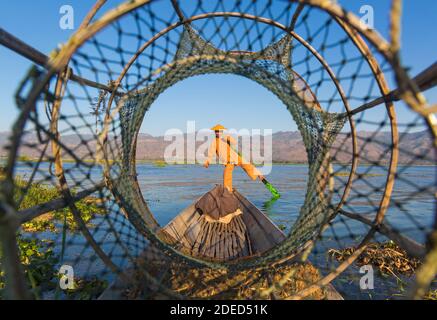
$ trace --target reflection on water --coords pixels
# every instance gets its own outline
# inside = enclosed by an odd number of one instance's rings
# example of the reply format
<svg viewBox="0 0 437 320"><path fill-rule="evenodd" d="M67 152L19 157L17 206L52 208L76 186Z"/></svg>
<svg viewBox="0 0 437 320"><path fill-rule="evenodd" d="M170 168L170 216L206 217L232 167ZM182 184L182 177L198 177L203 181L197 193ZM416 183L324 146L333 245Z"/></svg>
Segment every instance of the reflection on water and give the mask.
<svg viewBox="0 0 437 320"><path fill-rule="evenodd" d="M278 201L279 198L275 197L273 197L269 200L265 201L262 206L261 209L263 212L269 216L272 216L273 214L273 207L274 203Z"/></svg>

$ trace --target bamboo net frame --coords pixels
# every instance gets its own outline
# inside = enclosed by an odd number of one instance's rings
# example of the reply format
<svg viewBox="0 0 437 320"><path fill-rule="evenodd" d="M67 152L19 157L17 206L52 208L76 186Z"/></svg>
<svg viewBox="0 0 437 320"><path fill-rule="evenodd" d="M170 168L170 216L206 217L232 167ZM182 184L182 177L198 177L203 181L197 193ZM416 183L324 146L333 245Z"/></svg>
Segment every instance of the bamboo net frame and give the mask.
<svg viewBox="0 0 437 320"><path fill-rule="evenodd" d="M218 10L208 12L196 11L191 15L184 14L178 1L171 1L177 19L171 17L165 27L149 37L135 52L131 52L129 61L123 64L118 76L105 84L75 74L77 68L71 61L80 58L83 46L94 41L99 33L111 26L118 26L125 16L137 17L141 15L141 10L152 6L154 1L138 0L127 2L95 19L97 13L106 1L98 1L77 32L59 52L48 58L26 46L18 46L19 40L2 31L0 35L1 43L20 53L27 53L26 57L47 69L27 78L33 82L31 91L18 101L22 111L13 128L7 162L5 178L2 182L1 197L1 219L0 228L5 259L3 264L11 297L21 298L28 297L27 288L20 269L19 255L15 243L15 233L20 224L30 221L45 213L65 207L70 209L88 243L111 271L117 274L123 274L115 259L103 249L103 243L95 238L94 231L89 230L76 204L81 200L97 192L102 199L114 198L120 209L134 226L131 232L137 231L148 239L141 240L145 244L151 241L170 257L198 266L222 267L185 256L167 245L156 235L157 223L151 217L131 212L150 213L145 200L138 194L139 186L135 177L133 181L137 189L132 191L132 195L136 200L128 205L114 193L114 151L118 141L108 141L117 128L119 110L114 107L122 96L136 92L145 80L143 79L126 92L122 85L145 52L174 31L189 25L215 19L230 19L250 21L254 23L268 26L288 34L318 62L337 91L349 124L352 152L348 177L338 192L338 201L333 209L336 214L371 227L362 235L354 255L328 272L318 283L311 285L291 298L303 298L318 288L327 285L352 264L376 233L380 233L400 244L408 252L424 258L425 263L419 273L415 296L419 297L432 280L436 264L433 258L436 246L433 235L428 249L389 227L383 220L389 206L398 172L400 140L394 102L402 99L425 122L433 140L431 148L436 148L435 106L429 105L421 92L436 85L436 66L432 66L412 80L399 62L401 1L394 0L392 5L390 43L372 30L364 28L357 17L343 10L338 4L319 0L290 1L289 8L294 10L290 24L284 24L272 18L245 12ZM75 193L71 184L71 176L62 160L66 151L83 168L83 159L75 158L74 153L63 141L59 124L64 121L63 110L68 89L72 82L107 92L108 100L103 112L102 129L95 141L95 151L89 152L94 156L96 165L103 164L104 172L99 181L89 179L92 186ZM355 108L350 107L351 98L343 87L343 83L322 53L307 39L296 31L300 20L305 21L314 10L325 13L343 30L349 42L361 55L360 59L365 62L372 74L372 78L379 90L380 96L366 99L362 105ZM391 141L385 148L390 154L386 170L386 180L374 215L372 219L345 209L356 182L358 164L361 156L359 146L360 138L356 128L356 118L381 104L385 106ZM61 198L20 211L14 201L15 179L20 147L29 122L34 123L36 132L42 131L46 138L46 144L51 146L52 162ZM50 101L51 93L50 129L43 128L37 117L39 100ZM123 249L125 258L135 265L137 260L122 237L123 231L112 225L110 229ZM281 249L284 255L276 255L274 250L268 262L279 264L288 259L292 250L285 246ZM390 91L385 74L392 74L396 79L398 89ZM163 287L145 270L144 277L165 291ZM302 246L302 250L314 246L319 240L313 239ZM256 258L247 268L262 267ZM47 90L47 85L55 81L53 93ZM328 226L323 223L318 232L319 237ZM389 65L389 72L381 67L381 61ZM303 78L310 77L311 73L298 75ZM238 263L225 268L238 268ZM381 159L375 166L383 166ZM45 150L40 154L45 157Z"/></svg>

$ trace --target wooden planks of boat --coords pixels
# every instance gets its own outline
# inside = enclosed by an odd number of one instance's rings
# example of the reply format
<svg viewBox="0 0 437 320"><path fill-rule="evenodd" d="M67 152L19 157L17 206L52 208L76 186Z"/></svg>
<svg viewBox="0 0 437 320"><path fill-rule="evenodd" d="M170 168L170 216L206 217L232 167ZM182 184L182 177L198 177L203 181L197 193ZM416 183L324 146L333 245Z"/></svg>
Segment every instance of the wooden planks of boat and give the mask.
<svg viewBox="0 0 437 320"><path fill-rule="evenodd" d="M183 252L194 256L217 261L227 261L250 256L260 254L272 248L281 242L286 238L285 234L264 214L253 204L236 190L234 189L233 195L238 200L239 208L243 214L239 215L234 215L230 221L222 222L210 219L206 214L201 214L196 208L196 204L204 195L185 209L164 227L159 232L160 237L167 242ZM217 185L211 191L221 187Z"/></svg>

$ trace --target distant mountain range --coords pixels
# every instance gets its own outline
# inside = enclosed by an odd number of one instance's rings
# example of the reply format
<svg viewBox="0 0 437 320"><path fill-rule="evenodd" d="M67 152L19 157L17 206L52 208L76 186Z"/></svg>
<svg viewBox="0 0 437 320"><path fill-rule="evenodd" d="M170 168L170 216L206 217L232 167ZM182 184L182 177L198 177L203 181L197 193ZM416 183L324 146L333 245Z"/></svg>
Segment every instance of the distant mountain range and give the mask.
<svg viewBox="0 0 437 320"><path fill-rule="evenodd" d="M409 133L400 133L400 146L399 163L412 163L426 165L436 164L436 153L432 146L432 139L427 131ZM307 158L303 141L299 132L293 131L277 132L272 135L273 147L272 154L274 163L307 163ZM360 131L358 135L358 151L361 163L388 162L390 156L391 132L376 132ZM163 136L155 137L141 132L138 137L137 152L137 159L150 161L163 160L165 149L172 141L165 141ZM62 136L62 143L74 151L75 155L82 158L91 157L95 149L95 142L91 142L86 145L82 142L89 140L90 136L84 135L80 138L76 135ZM331 153L334 157L336 162L349 163L352 156L352 138L346 134L340 133L332 148ZM23 140L23 145L20 150L20 155L29 158L37 158L40 154L41 147L36 137L26 136ZM0 157L6 157L9 132L0 132ZM70 158L66 153L63 157Z"/></svg>

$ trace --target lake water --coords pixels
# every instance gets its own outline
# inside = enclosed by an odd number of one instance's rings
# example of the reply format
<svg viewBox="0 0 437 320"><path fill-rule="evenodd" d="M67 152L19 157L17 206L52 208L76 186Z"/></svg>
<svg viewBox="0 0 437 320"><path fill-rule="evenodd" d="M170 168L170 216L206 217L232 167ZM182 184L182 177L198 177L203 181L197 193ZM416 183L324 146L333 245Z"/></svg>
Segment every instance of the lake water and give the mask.
<svg viewBox="0 0 437 320"><path fill-rule="evenodd" d="M199 165L170 165L162 167L147 163L139 163L137 167L138 178L144 197L161 226L166 224L193 201L212 188L214 184L221 183L223 166L210 166L207 170ZM425 234L431 230L435 212L433 192L435 184L435 167L426 167L399 167L400 174L393 191L393 201L387 213L387 220L391 225L417 241L423 243ZM267 179L281 192L281 198L273 203L269 202L270 194L261 182L250 180L240 168L234 169L234 187L272 219L276 224L285 226L287 233L297 217L305 196L308 169L306 165L276 165ZM367 228L357 222L338 217L333 223L333 227L327 230L323 236L323 241L318 244L310 258L325 274L336 263L327 259L327 249L359 244L358 240L366 233ZM358 169L358 173L366 174L356 181L344 209L364 214L373 214L379 203L386 178L385 169L363 166ZM359 289L360 272L356 266L352 266L334 282L335 287L348 299L384 298L399 292L399 283L394 279L377 276L375 280L375 290L363 291ZM19 175L29 175L28 167L21 165L16 168ZM342 175L335 178L337 185L343 185L348 177ZM100 170L93 170L92 179L99 181ZM81 172L71 173L79 181ZM347 169L335 167L334 170L343 172ZM42 164L42 171L48 165Z"/></svg>
<svg viewBox="0 0 437 320"><path fill-rule="evenodd" d="M209 190L217 183L221 183L223 166L210 166L207 170L201 166L183 165L172 165L164 167L158 167L151 164L139 164L137 168L138 178L144 196L160 224L165 225L177 214L199 197ZM432 191L435 183L435 167L400 167L401 179L396 181L393 193L393 202L386 215L389 222L394 226L423 243L421 228L429 229L432 225L434 210L434 200ZM274 167L271 174L266 177L281 192L281 198L272 204L269 203L271 195L260 181L251 181L239 167L234 170L234 187L277 223L285 225L288 230L297 217L304 200L307 181L308 168L304 165L279 165ZM379 168L371 168L364 166L357 170L358 174L364 174L363 178L355 181L350 195L344 207L348 211L365 214L370 214L374 213L381 199L382 190L386 180L386 170ZM343 185L348 177L339 176L335 178L337 185ZM336 173L341 170L333 166ZM347 171L342 169L342 173Z"/></svg>

